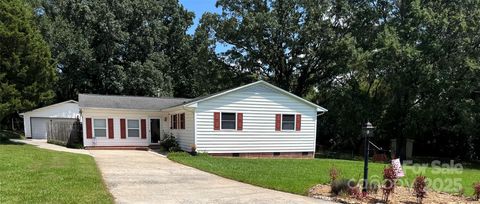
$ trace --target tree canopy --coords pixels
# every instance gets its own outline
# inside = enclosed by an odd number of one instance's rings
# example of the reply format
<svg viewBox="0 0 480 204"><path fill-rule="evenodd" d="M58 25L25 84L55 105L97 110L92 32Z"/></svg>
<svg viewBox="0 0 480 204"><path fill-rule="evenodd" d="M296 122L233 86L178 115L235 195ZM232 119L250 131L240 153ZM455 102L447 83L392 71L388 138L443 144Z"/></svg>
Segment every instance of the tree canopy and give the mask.
<svg viewBox="0 0 480 204"><path fill-rule="evenodd" d="M10 0L0 2L0 121L2 121L2 125L6 124L5 118L21 111L25 111L37 106L51 102L54 96L52 89L55 78L55 71L49 47L42 37L42 36L33 22L33 17L32 8L27 4L19 0Z"/></svg>

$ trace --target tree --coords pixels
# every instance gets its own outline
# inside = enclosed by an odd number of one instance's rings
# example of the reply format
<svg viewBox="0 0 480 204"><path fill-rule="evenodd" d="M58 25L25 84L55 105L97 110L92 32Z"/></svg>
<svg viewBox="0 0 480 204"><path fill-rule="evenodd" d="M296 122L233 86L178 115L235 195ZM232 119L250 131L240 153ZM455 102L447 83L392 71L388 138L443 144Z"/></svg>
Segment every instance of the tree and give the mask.
<svg viewBox="0 0 480 204"><path fill-rule="evenodd" d="M60 79L57 85L58 100L75 99L79 93L119 94L155 96L171 96L176 82L172 77L184 64L181 58L188 45L190 38L185 32L192 23L193 14L185 10L176 0L162 1L153 0L143 1L109 1L105 0L85 1L61 0L49 1L37 0L32 2L36 9L37 20L41 26L43 34L52 48L53 55L58 63L57 65Z"/></svg>
<svg viewBox="0 0 480 204"><path fill-rule="evenodd" d="M5 125L5 119L12 117L16 113L49 103L54 96L52 89L52 83L56 80L55 71L49 48L47 44L43 39L40 33L34 25L33 10L26 4L19 0L8 0L0 2L0 105L0 121Z"/></svg>
<svg viewBox="0 0 480 204"><path fill-rule="evenodd" d="M457 155L466 158L477 158L479 153L474 150L478 140L478 112L479 65L480 61L477 47L479 40L478 32L480 27L477 21L480 17L478 1L453 2L449 1L370 1L370 3L360 2L350 2L343 8L348 15L344 19L351 19L346 26L365 56L360 70L349 68L352 72L344 83L333 87L329 95L334 100L326 100L327 104L331 104L331 114L327 114L325 125L330 127L323 135L333 134L354 144L359 140L359 132L352 134L354 125L359 131L361 123L355 121L370 119L378 126L377 134L387 145L389 139L395 138L402 142L407 138L415 139L417 143L424 144L427 148L417 149L415 153L439 156ZM354 120L338 117L338 115L356 116ZM469 144L466 149L464 144Z"/></svg>
<svg viewBox="0 0 480 204"><path fill-rule="evenodd" d="M283 1L270 0L266 1L251 1L219 0L216 5L222 7L222 14L208 14L204 20L214 31L216 40L232 47L221 56L227 64L231 65L244 72L248 72L259 78L269 81L300 96L305 96L310 91L323 88L323 85L330 83L332 78L342 71L345 65L355 60L351 58L354 41L345 33L339 19L325 18L334 14L336 11L331 9L333 5L328 1L323 2L287 0ZM317 83L322 80L322 84Z"/></svg>

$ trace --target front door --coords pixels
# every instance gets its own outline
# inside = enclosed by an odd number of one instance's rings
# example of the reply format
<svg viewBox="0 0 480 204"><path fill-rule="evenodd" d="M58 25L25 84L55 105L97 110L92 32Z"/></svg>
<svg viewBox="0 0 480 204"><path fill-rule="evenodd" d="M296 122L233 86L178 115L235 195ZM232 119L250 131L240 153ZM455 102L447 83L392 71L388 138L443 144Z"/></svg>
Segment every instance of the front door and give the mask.
<svg viewBox="0 0 480 204"><path fill-rule="evenodd" d="M150 123L151 139L151 143L159 143L160 137L160 119L150 119Z"/></svg>

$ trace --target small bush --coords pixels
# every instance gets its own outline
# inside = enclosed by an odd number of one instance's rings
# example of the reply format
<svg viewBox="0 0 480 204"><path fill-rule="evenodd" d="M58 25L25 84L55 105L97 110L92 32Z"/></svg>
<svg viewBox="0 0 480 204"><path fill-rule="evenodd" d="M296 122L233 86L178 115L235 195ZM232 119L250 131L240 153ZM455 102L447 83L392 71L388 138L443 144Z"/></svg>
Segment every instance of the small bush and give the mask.
<svg viewBox="0 0 480 204"><path fill-rule="evenodd" d="M340 175L338 169L334 166L333 165L330 169L329 176L330 174L330 182L332 182L336 180L337 180L337 179L339 176Z"/></svg>
<svg viewBox="0 0 480 204"><path fill-rule="evenodd" d="M160 146L162 147L166 150L171 151L169 152L181 151L181 150L178 143L176 139L171 132L169 135L168 133L164 133L164 140L163 138L160 142Z"/></svg>
<svg viewBox="0 0 480 204"><path fill-rule="evenodd" d="M426 184L427 186L426 177L424 176L417 176L414 182L414 192L417 198L417 202L420 203L422 203L424 198L425 198L426 194Z"/></svg>
<svg viewBox="0 0 480 204"><path fill-rule="evenodd" d="M197 145L193 144L191 145L191 149L190 153L192 156L196 156L197 155L196 146Z"/></svg>
<svg viewBox="0 0 480 204"><path fill-rule="evenodd" d="M348 194L352 197L356 198L357 199L362 199L363 196L362 195L360 188L357 186L352 186L354 187L350 187L348 191Z"/></svg>
<svg viewBox="0 0 480 204"><path fill-rule="evenodd" d="M331 182L331 193L335 195L339 195L344 194L352 195L353 191L355 191L351 189L357 187L357 183L355 181L346 179L336 179Z"/></svg>
<svg viewBox="0 0 480 204"><path fill-rule="evenodd" d="M480 182L476 183L474 185L474 191L475 199L478 200L480 199Z"/></svg>
<svg viewBox="0 0 480 204"><path fill-rule="evenodd" d="M20 132L8 130L0 130L0 144L10 144L15 142L10 141L10 139L23 139L24 137L22 133Z"/></svg>
<svg viewBox="0 0 480 204"><path fill-rule="evenodd" d="M368 181L367 185L368 187L368 193L375 193L375 195L378 191L379 187L379 183L377 182Z"/></svg>
<svg viewBox="0 0 480 204"><path fill-rule="evenodd" d="M383 199L385 203L388 203L389 197L394 191L396 184L396 176L394 168L391 166L387 166L389 167L384 168L383 177L384 175L384 186L382 187L383 193Z"/></svg>

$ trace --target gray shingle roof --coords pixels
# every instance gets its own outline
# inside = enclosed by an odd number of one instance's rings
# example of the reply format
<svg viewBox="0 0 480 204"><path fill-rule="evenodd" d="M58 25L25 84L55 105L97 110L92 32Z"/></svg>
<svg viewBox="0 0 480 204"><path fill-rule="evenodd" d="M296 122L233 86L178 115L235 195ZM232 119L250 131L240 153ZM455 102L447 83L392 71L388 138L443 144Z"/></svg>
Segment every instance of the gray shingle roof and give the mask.
<svg viewBox="0 0 480 204"><path fill-rule="evenodd" d="M151 97L131 96L109 95L85 94L79 94L79 108L101 108L124 109L128 109L151 110L160 110L165 108L179 105L183 104L192 100L193 99L179 98L167 98Z"/></svg>

